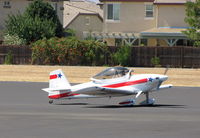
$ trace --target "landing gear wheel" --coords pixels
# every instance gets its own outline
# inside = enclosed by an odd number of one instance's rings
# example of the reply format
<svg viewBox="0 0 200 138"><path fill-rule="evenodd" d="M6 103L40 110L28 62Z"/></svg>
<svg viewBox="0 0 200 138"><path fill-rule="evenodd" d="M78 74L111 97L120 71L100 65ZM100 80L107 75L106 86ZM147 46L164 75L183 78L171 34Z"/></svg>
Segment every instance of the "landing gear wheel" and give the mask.
<svg viewBox="0 0 200 138"><path fill-rule="evenodd" d="M53 102L53 100L49 100L49 104L52 104Z"/></svg>
<svg viewBox="0 0 200 138"><path fill-rule="evenodd" d="M155 102L155 99L153 98L149 98L149 92L147 92L145 93L146 97L146 100L143 101L139 104L142 105L153 106Z"/></svg>
<svg viewBox="0 0 200 138"><path fill-rule="evenodd" d="M154 98L150 98L150 99L142 101L140 104L140 105L149 106L153 106L155 102L155 99Z"/></svg>

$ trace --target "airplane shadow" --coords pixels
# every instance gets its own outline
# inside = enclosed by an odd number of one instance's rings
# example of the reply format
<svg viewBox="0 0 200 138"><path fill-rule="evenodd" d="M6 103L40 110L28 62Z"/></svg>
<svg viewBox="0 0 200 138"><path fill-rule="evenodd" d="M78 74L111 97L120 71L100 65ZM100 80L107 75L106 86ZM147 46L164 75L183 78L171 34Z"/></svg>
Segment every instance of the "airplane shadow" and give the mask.
<svg viewBox="0 0 200 138"><path fill-rule="evenodd" d="M130 106L114 105L101 105L97 104L83 103L65 103L60 102L56 103L53 103L53 105L87 105L87 106L83 108L141 108L145 107L154 108L186 108L186 105L180 105L166 104L162 104L146 105L136 105Z"/></svg>
<svg viewBox="0 0 200 138"><path fill-rule="evenodd" d="M54 103L54 105L88 105L88 103Z"/></svg>
<svg viewBox="0 0 200 138"><path fill-rule="evenodd" d="M145 107L154 108L186 108L186 106L184 105L175 105L161 104L156 104L154 105L138 105L128 106L114 105L104 105L92 106L88 106L84 108L141 108Z"/></svg>

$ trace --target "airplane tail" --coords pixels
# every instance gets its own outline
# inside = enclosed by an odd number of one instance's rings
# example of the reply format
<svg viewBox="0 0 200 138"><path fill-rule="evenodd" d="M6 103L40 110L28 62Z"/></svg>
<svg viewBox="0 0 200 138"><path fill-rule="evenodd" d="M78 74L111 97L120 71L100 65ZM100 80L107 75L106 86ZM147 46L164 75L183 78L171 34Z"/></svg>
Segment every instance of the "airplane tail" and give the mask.
<svg viewBox="0 0 200 138"><path fill-rule="evenodd" d="M69 82L65 76L61 69L57 69L59 70L55 70L51 72L50 71L49 84L49 88L46 88L42 89L43 91L48 92L49 95L48 95L50 99L57 99L65 97L70 93L71 93L71 86Z"/></svg>
<svg viewBox="0 0 200 138"><path fill-rule="evenodd" d="M70 89L71 86L69 82L65 76L61 69L57 69L59 70L55 70L51 72L50 73L49 88L53 88L64 89Z"/></svg>

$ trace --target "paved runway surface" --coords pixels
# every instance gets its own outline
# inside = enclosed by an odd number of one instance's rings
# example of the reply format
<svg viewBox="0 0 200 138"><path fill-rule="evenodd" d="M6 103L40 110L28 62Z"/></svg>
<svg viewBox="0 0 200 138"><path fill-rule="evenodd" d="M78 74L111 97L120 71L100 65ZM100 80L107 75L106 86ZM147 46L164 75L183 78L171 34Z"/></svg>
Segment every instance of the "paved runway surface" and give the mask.
<svg viewBox="0 0 200 138"><path fill-rule="evenodd" d="M136 106L134 107L125 107L117 106L117 103L127 98L127 97L114 98L110 99L90 99L61 101L57 102L57 105L49 105L48 102L47 93L41 91L41 88L49 87L47 83L5 82L0 82L0 138L135 138L200 138L200 88L176 87L151 95L157 100L156 105L151 107ZM140 102L144 96L141 96L139 99Z"/></svg>

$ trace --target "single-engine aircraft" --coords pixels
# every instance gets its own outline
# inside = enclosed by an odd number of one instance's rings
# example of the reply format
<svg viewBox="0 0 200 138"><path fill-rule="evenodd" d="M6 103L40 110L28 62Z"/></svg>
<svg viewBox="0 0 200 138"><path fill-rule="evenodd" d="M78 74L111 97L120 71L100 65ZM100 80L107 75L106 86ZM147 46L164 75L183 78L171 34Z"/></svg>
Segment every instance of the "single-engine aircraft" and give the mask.
<svg viewBox="0 0 200 138"><path fill-rule="evenodd" d="M142 102L139 104L148 105L152 105L156 102L154 98L149 98L149 93L163 89L171 88L172 86L171 84L165 85L160 85L169 78L165 75L153 74L144 74L132 75L133 71L128 69L124 67L110 67L112 68L108 68L103 71L92 77L90 82L75 85L71 86L61 69L50 72L49 88L45 88L41 90L48 92L49 102L51 104L52 104L54 100L63 99L69 99L90 98L115 97L120 96L135 95L134 98L127 99L119 103L121 105L127 106L131 106L135 104L136 99L142 94L146 94L146 99Z"/></svg>

